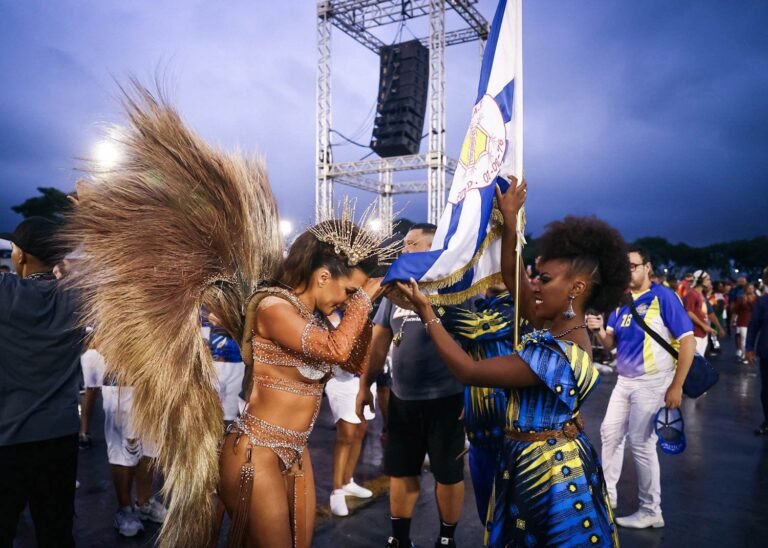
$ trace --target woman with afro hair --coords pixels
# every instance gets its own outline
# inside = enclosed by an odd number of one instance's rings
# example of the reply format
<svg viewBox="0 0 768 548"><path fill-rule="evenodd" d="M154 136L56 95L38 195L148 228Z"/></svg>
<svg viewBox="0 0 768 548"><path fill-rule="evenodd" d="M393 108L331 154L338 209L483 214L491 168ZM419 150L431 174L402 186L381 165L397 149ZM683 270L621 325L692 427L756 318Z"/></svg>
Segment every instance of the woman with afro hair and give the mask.
<svg viewBox="0 0 768 548"><path fill-rule="evenodd" d="M470 385L509 388L505 441L498 465L487 518L485 544L494 547L521 546L611 546L619 545L598 455L584 432L580 412L582 404L598 382L598 372L592 363L590 342L585 321L586 309L608 312L619 304L630 280L626 243L616 229L593 217L569 217L550 224L537 242L540 252L537 264L539 275L531 281L526 275L516 276L516 218L525 201L528 185L511 177L511 186L503 195L497 188L497 201L504 220L501 269L505 285L514 294L516 283L520 282L519 303L520 315L532 324L536 331L524 337L515 354L475 362L462 350L443 326L415 281L397 284L424 322L442 359L461 382Z"/></svg>

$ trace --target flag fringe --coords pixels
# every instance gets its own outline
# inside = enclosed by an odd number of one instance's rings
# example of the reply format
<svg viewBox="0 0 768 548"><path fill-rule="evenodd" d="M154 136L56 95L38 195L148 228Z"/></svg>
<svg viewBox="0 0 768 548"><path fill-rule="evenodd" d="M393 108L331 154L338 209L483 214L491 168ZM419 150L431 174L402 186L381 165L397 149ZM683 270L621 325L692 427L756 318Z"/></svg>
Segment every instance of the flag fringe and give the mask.
<svg viewBox="0 0 768 548"><path fill-rule="evenodd" d="M458 292L447 294L433 294L427 295L431 303L435 305L451 306L461 304L468 300L485 292L489 287L503 283L502 273L498 272L480 280L467 289Z"/></svg>
<svg viewBox="0 0 768 548"><path fill-rule="evenodd" d="M475 266L485 251L492 243L500 238L502 233L503 219L501 212L494 206L491 216L491 223L492 227L488 232L470 261L463 267L443 278L428 282L420 282L420 286L427 291L435 291L441 289L447 288L459 282L469 270ZM439 295L433 294L428 296L432 302L437 304L436 298L441 297L447 297L447 295ZM474 287L482 282L477 282L469 288L458 293L462 295L468 292Z"/></svg>

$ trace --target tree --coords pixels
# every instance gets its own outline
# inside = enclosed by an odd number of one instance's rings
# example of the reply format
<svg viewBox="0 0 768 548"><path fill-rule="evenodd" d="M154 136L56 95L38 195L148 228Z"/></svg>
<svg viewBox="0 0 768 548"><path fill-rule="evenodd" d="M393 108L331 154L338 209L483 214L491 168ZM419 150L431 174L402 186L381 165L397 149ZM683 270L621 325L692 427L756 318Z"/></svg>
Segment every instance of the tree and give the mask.
<svg viewBox="0 0 768 548"><path fill-rule="evenodd" d="M32 216L40 216L55 220L59 220L69 209L71 205L67 198L67 194L56 188L50 187L38 187L37 189L42 196L36 196L29 198L22 203L10 208L16 213L20 214L26 218Z"/></svg>

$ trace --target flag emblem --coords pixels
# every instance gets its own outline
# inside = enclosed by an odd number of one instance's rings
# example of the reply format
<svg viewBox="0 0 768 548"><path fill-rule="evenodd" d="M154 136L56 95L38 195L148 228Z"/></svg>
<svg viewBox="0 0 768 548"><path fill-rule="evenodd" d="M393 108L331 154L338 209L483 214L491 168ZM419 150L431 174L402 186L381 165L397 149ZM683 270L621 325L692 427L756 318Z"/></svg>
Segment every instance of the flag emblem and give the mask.
<svg viewBox="0 0 768 548"><path fill-rule="evenodd" d="M488 95L484 95L473 109L471 121L462 148L454 181L463 181L463 185L453 183L448 199L449 203L455 204L463 200L468 191L485 187L493 183L502 163L506 149L506 130L503 116L495 100Z"/></svg>

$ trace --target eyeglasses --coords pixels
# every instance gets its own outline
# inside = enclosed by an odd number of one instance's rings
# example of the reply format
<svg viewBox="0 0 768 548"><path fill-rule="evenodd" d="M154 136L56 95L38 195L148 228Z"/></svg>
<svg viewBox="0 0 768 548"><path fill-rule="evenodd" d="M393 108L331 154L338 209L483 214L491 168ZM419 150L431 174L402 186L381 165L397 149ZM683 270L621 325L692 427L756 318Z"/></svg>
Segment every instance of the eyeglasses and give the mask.
<svg viewBox="0 0 768 548"><path fill-rule="evenodd" d="M636 269L645 265L645 263L631 263L632 262L629 263L631 272L634 272Z"/></svg>

